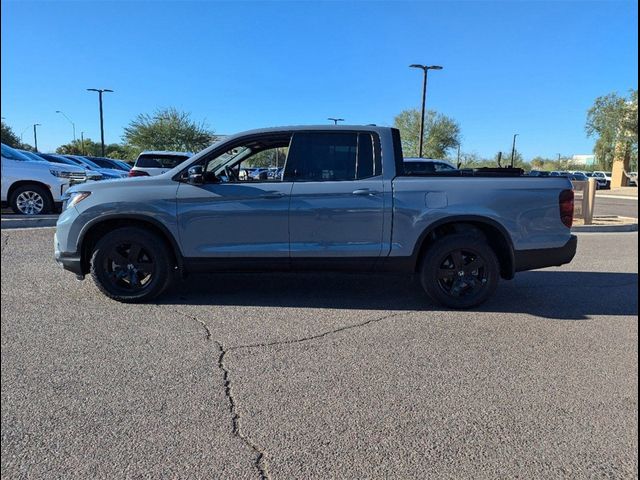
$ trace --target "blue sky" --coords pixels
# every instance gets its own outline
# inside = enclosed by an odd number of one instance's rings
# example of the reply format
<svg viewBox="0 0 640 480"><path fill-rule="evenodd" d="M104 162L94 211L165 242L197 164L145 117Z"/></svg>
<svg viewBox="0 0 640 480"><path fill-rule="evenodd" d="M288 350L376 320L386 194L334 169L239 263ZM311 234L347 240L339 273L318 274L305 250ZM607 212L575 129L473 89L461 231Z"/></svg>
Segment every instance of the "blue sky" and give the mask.
<svg viewBox="0 0 640 480"><path fill-rule="evenodd" d="M512 133L519 133L518 146L525 158L590 153L594 142L584 134L585 114L596 96L638 87L638 13L636 1L615 1L382 2L127 2L38 2L28 1L2 1L1 92L2 117L31 144L33 123L40 123L38 141L41 150L51 150L72 138L71 126L56 110L63 110L75 123L77 132L99 141L98 96L85 88L112 88L116 93L105 94L105 141L120 142L124 127L139 113L151 113L158 108L172 106L190 112L221 135L264 126L327 123L327 117L340 116L350 124L391 125L397 112L420 105L421 72L407 67L412 63L442 64L445 70L429 73L427 106L456 119L462 125L462 151L488 156L510 149Z"/></svg>

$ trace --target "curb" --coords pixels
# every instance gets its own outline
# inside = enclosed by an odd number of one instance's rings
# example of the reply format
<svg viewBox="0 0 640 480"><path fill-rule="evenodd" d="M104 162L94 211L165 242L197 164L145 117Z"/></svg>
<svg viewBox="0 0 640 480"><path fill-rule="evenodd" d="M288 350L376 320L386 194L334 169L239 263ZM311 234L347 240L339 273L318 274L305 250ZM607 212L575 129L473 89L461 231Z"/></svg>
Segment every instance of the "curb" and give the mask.
<svg viewBox="0 0 640 480"><path fill-rule="evenodd" d="M1 220L1 229L14 229L23 228L46 227L52 227L56 225L58 217L58 215L45 215L36 217L16 216L4 217Z"/></svg>
<svg viewBox="0 0 640 480"><path fill-rule="evenodd" d="M628 224L614 225L586 225L572 226L571 231L576 233L591 232L607 233L622 232L633 232L638 231L638 223L626 223Z"/></svg>

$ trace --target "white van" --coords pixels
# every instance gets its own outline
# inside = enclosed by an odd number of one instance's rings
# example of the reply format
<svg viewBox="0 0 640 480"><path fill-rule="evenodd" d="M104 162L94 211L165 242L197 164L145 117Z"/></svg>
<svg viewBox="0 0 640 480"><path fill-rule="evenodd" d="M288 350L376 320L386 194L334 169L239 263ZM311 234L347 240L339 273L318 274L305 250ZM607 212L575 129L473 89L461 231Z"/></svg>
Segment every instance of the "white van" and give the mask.
<svg viewBox="0 0 640 480"><path fill-rule="evenodd" d="M156 151L145 151L140 153L133 167L129 172L129 176L133 177L138 176L153 176L162 174L178 165L191 157L194 153L186 152Z"/></svg>
<svg viewBox="0 0 640 480"><path fill-rule="evenodd" d="M5 144L1 144L1 196L2 206L9 205L16 214L33 215L49 213L62 203L62 196L73 181L82 177L82 181L86 180L86 173L80 168L71 166L54 164L44 161L35 161Z"/></svg>

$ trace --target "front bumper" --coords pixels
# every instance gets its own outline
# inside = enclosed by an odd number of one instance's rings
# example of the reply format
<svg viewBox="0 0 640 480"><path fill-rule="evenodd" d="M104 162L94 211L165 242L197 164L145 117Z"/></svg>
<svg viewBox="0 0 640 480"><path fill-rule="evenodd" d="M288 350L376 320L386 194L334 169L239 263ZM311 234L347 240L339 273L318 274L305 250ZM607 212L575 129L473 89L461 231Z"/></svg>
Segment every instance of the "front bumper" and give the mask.
<svg viewBox="0 0 640 480"><path fill-rule="evenodd" d="M515 261L515 271L518 272L554 266L559 266L571 262L575 255L577 247L577 237L572 234L570 238L564 246L557 248L553 248L530 250L518 250L514 251Z"/></svg>
<svg viewBox="0 0 640 480"><path fill-rule="evenodd" d="M62 252L60 246L58 239L58 235L57 232L54 236L54 257L56 262L62 266L62 268L75 274L79 277L84 277L84 273L82 267L82 262L80 253L76 252Z"/></svg>
<svg viewBox="0 0 640 480"><path fill-rule="evenodd" d="M71 255L67 254L61 255L56 254L55 260L62 266L62 268L73 273L77 276L85 277L82 268L81 259L80 255Z"/></svg>

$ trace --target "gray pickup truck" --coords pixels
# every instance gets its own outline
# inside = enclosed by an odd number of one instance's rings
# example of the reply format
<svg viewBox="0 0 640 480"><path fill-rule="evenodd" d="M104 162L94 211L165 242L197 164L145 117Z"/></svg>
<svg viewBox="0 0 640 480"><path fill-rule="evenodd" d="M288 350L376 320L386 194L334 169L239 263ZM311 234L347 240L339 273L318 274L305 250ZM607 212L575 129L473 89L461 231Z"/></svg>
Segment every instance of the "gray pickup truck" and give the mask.
<svg viewBox="0 0 640 480"><path fill-rule="evenodd" d="M511 172L453 170L426 175L404 172L400 134L396 129L373 126L304 126L255 130L227 137L162 175L80 185L69 190L65 208L58 221L55 242L55 259L80 279L89 273L106 296L125 302L148 301L163 292L174 278L197 272L309 271L314 270L416 273L429 297L451 308L470 308L483 302L495 291L499 278L512 279L515 272L569 263L575 254L577 239L569 233L573 218L573 192L567 178L538 178L518 175ZM255 178L240 173L271 162L275 175Z"/></svg>

